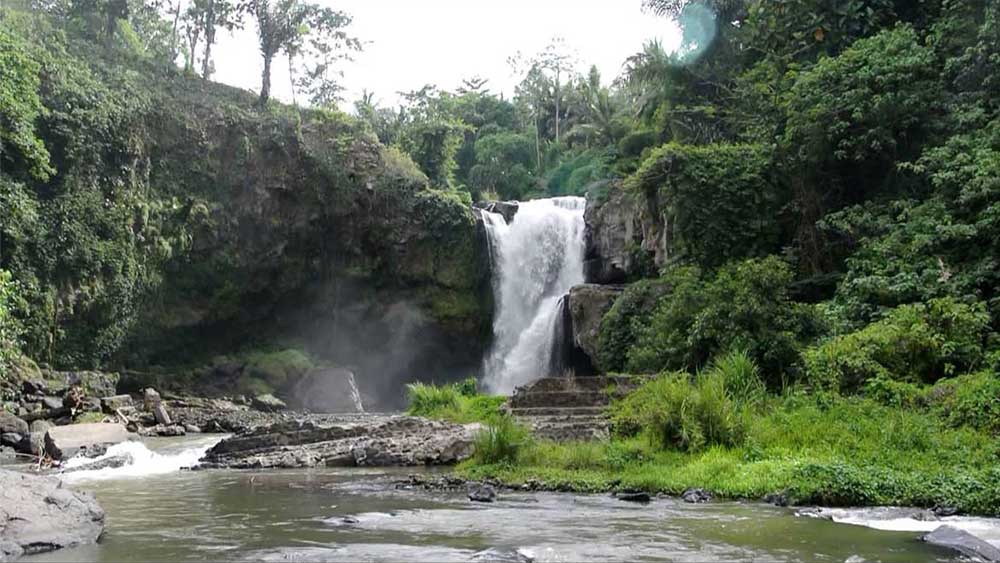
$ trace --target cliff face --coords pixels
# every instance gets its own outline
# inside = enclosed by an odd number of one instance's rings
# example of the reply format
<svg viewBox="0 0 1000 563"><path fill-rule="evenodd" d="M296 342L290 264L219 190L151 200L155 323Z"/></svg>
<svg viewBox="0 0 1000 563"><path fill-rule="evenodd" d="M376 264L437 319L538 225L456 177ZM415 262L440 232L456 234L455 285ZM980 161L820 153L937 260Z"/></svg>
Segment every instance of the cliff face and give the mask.
<svg viewBox="0 0 1000 563"><path fill-rule="evenodd" d="M473 212L454 195L429 189L426 179L406 157L384 147L346 116L319 112L260 113L221 105L215 97L186 88L166 93L151 118L158 125L150 139L150 185L164 192L184 195L203 215L192 231L190 251L167 262L157 301L144 315L132 347L152 363L167 363L180 349L215 354L254 342L286 342L300 344L319 358L359 370L362 379L389 383L433 373L463 372L477 365L491 320L488 261ZM188 86L220 88L189 79Z"/></svg>
<svg viewBox="0 0 1000 563"><path fill-rule="evenodd" d="M472 210L454 193L434 190L409 158L382 145L349 115L274 105L258 111L251 93L208 82L141 60L107 60L36 22L2 37L4 45L39 63L28 70L37 74L39 109L33 128L48 152L52 175L36 176L16 152L0 153L0 267L12 271L22 291L25 353L57 367L145 368L197 365L223 354L280 346L303 347L319 359L356 370L362 383L374 387L418 377L467 376L479 363L489 332L492 309L484 236Z"/></svg>

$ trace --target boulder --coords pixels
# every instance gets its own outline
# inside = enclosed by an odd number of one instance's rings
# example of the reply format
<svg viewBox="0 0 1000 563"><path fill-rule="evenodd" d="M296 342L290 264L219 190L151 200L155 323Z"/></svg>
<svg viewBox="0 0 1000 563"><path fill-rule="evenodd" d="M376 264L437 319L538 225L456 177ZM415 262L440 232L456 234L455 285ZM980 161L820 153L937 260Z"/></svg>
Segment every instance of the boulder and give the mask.
<svg viewBox="0 0 1000 563"><path fill-rule="evenodd" d="M595 364L598 356L598 339L601 322L605 315L609 311L623 291L623 287L586 284L573 287L570 291L569 298L569 307L571 319L573 340L576 346L584 352Z"/></svg>
<svg viewBox="0 0 1000 563"><path fill-rule="evenodd" d="M989 543L963 530L946 525L940 527L929 533L924 535L920 538L928 543L956 551L967 557L988 562L1000 562L1000 549Z"/></svg>
<svg viewBox="0 0 1000 563"><path fill-rule="evenodd" d="M697 488L691 488L684 491L681 496L683 501L689 503L703 503L711 501L713 498L711 494L703 489Z"/></svg>
<svg viewBox="0 0 1000 563"><path fill-rule="evenodd" d="M22 440L24 436L22 434L11 432L5 432L0 435L0 445L13 447L18 445Z"/></svg>
<svg viewBox="0 0 1000 563"><path fill-rule="evenodd" d="M266 412L280 412L288 409L288 408L285 402L271 394L263 394L253 397L251 403L252 407L258 410Z"/></svg>
<svg viewBox="0 0 1000 563"><path fill-rule="evenodd" d="M5 446L0 446L0 459L10 459L16 456L16 452L13 448Z"/></svg>
<svg viewBox="0 0 1000 563"><path fill-rule="evenodd" d="M92 495L73 491L64 487L60 479L0 470L0 560L58 549L95 543L104 531L105 514Z"/></svg>
<svg viewBox="0 0 1000 563"><path fill-rule="evenodd" d="M32 431L22 439L22 440L15 448L21 453L39 456L45 451L45 432L36 432Z"/></svg>
<svg viewBox="0 0 1000 563"><path fill-rule="evenodd" d="M30 425L30 433L39 433L44 434L46 431L55 426L54 424L46 420L34 420Z"/></svg>
<svg viewBox="0 0 1000 563"><path fill-rule="evenodd" d="M0 433L15 433L23 435L29 433L29 424L23 420L15 416L4 411L0 411Z"/></svg>
<svg viewBox="0 0 1000 563"><path fill-rule="evenodd" d="M519 550L503 550L492 548L474 553L469 561L476 563L534 563L535 559L531 556Z"/></svg>
<svg viewBox="0 0 1000 563"><path fill-rule="evenodd" d="M355 381L353 372L343 368L317 368L310 371L298 380L288 397L289 403L295 409L321 413L353 413L362 412L359 408L363 409L356 387L352 387L351 383Z"/></svg>
<svg viewBox="0 0 1000 563"><path fill-rule="evenodd" d="M62 473L69 473L83 471L89 471L114 468L119 468L134 463L134 457L128 453L115 455L66 469Z"/></svg>
<svg viewBox="0 0 1000 563"><path fill-rule="evenodd" d="M186 433L201 433L202 431L198 426L191 424L184 424L183 427Z"/></svg>
<svg viewBox="0 0 1000 563"><path fill-rule="evenodd" d="M119 395L101 398L100 401L101 408L107 413L111 414L120 409L133 406L133 401L131 396L127 394Z"/></svg>
<svg viewBox="0 0 1000 563"><path fill-rule="evenodd" d="M63 399L58 397L50 396L44 396L41 400L43 407L50 410L59 409L63 407Z"/></svg>
<svg viewBox="0 0 1000 563"><path fill-rule="evenodd" d="M60 460L72 457L83 450L92 450L96 447L104 447L126 441L129 437L126 429L122 424L91 423L65 426L50 428L45 435L45 452L54 459Z"/></svg>
<svg viewBox="0 0 1000 563"><path fill-rule="evenodd" d="M496 490L491 486L487 484L480 484L476 483L469 486L468 497L470 501L484 503L491 503L495 501L497 496Z"/></svg>
<svg viewBox="0 0 1000 563"><path fill-rule="evenodd" d="M157 425L172 425L172 420L170 416L162 402L161 396L155 389L147 388L144 392L144 409L148 412L152 413Z"/></svg>
<svg viewBox="0 0 1000 563"><path fill-rule="evenodd" d="M650 494L643 492L626 492L617 494L618 500L627 502L631 502L643 504L648 504L651 500Z"/></svg>

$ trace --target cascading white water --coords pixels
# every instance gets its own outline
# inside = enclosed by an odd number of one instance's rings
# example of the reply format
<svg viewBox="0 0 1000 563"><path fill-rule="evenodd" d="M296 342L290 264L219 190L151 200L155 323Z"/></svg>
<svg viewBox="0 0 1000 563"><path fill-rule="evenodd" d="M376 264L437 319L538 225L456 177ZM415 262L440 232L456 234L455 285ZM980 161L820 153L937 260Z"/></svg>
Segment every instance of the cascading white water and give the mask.
<svg viewBox="0 0 1000 563"><path fill-rule="evenodd" d="M509 394L517 387L549 375L555 326L559 319L559 301L575 285L583 283L584 219L585 199L578 197L561 197L520 203L516 216L509 226L500 214L482 211L493 261L495 310L493 347L485 362L485 383L491 392Z"/></svg>
<svg viewBox="0 0 1000 563"><path fill-rule="evenodd" d="M353 371L347 371L347 379L350 389L351 396L354 406L358 413L363 413L365 412L361 395L357 386L355 377Z"/></svg>

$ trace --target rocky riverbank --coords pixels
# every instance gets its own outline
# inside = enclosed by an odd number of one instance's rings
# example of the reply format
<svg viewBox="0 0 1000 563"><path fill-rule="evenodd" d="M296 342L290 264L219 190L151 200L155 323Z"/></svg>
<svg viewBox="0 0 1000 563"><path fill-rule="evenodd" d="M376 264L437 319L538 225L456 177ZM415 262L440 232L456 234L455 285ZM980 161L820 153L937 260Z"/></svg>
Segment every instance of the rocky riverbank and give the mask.
<svg viewBox="0 0 1000 563"><path fill-rule="evenodd" d="M0 470L0 562L13 560L21 556L94 543L101 537L105 526L105 513L91 494L66 489L60 479Z"/></svg>

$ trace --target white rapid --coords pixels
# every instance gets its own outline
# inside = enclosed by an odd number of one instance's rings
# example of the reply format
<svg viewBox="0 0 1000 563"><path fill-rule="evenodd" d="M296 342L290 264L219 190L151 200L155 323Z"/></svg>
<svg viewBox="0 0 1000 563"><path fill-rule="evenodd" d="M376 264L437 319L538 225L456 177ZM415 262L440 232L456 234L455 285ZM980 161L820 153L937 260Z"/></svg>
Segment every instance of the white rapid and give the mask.
<svg viewBox="0 0 1000 563"><path fill-rule="evenodd" d="M70 482L127 478L137 478L172 473L197 464L209 449L221 440L222 436L214 435L194 440L188 440L158 452L150 450L142 441L128 441L111 446L104 455L93 459L81 458L72 458L65 463L64 468L68 469L88 465L108 459L122 457L128 462L120 467L112 467L101 469L72 471L59 475L63 480Z"/></svg>
<svg viewBox="0 0 1000 563"><path fill-rule="evenodd" d="M493 263L495 311L493 347L485 362L485 383L492 393L510 394L517 387L548 375L560 300L575 285L583 283L584 219L585 199L578 197L561 197L520 203L518 212L509 226L500 214L483 211Z"/></svg>

